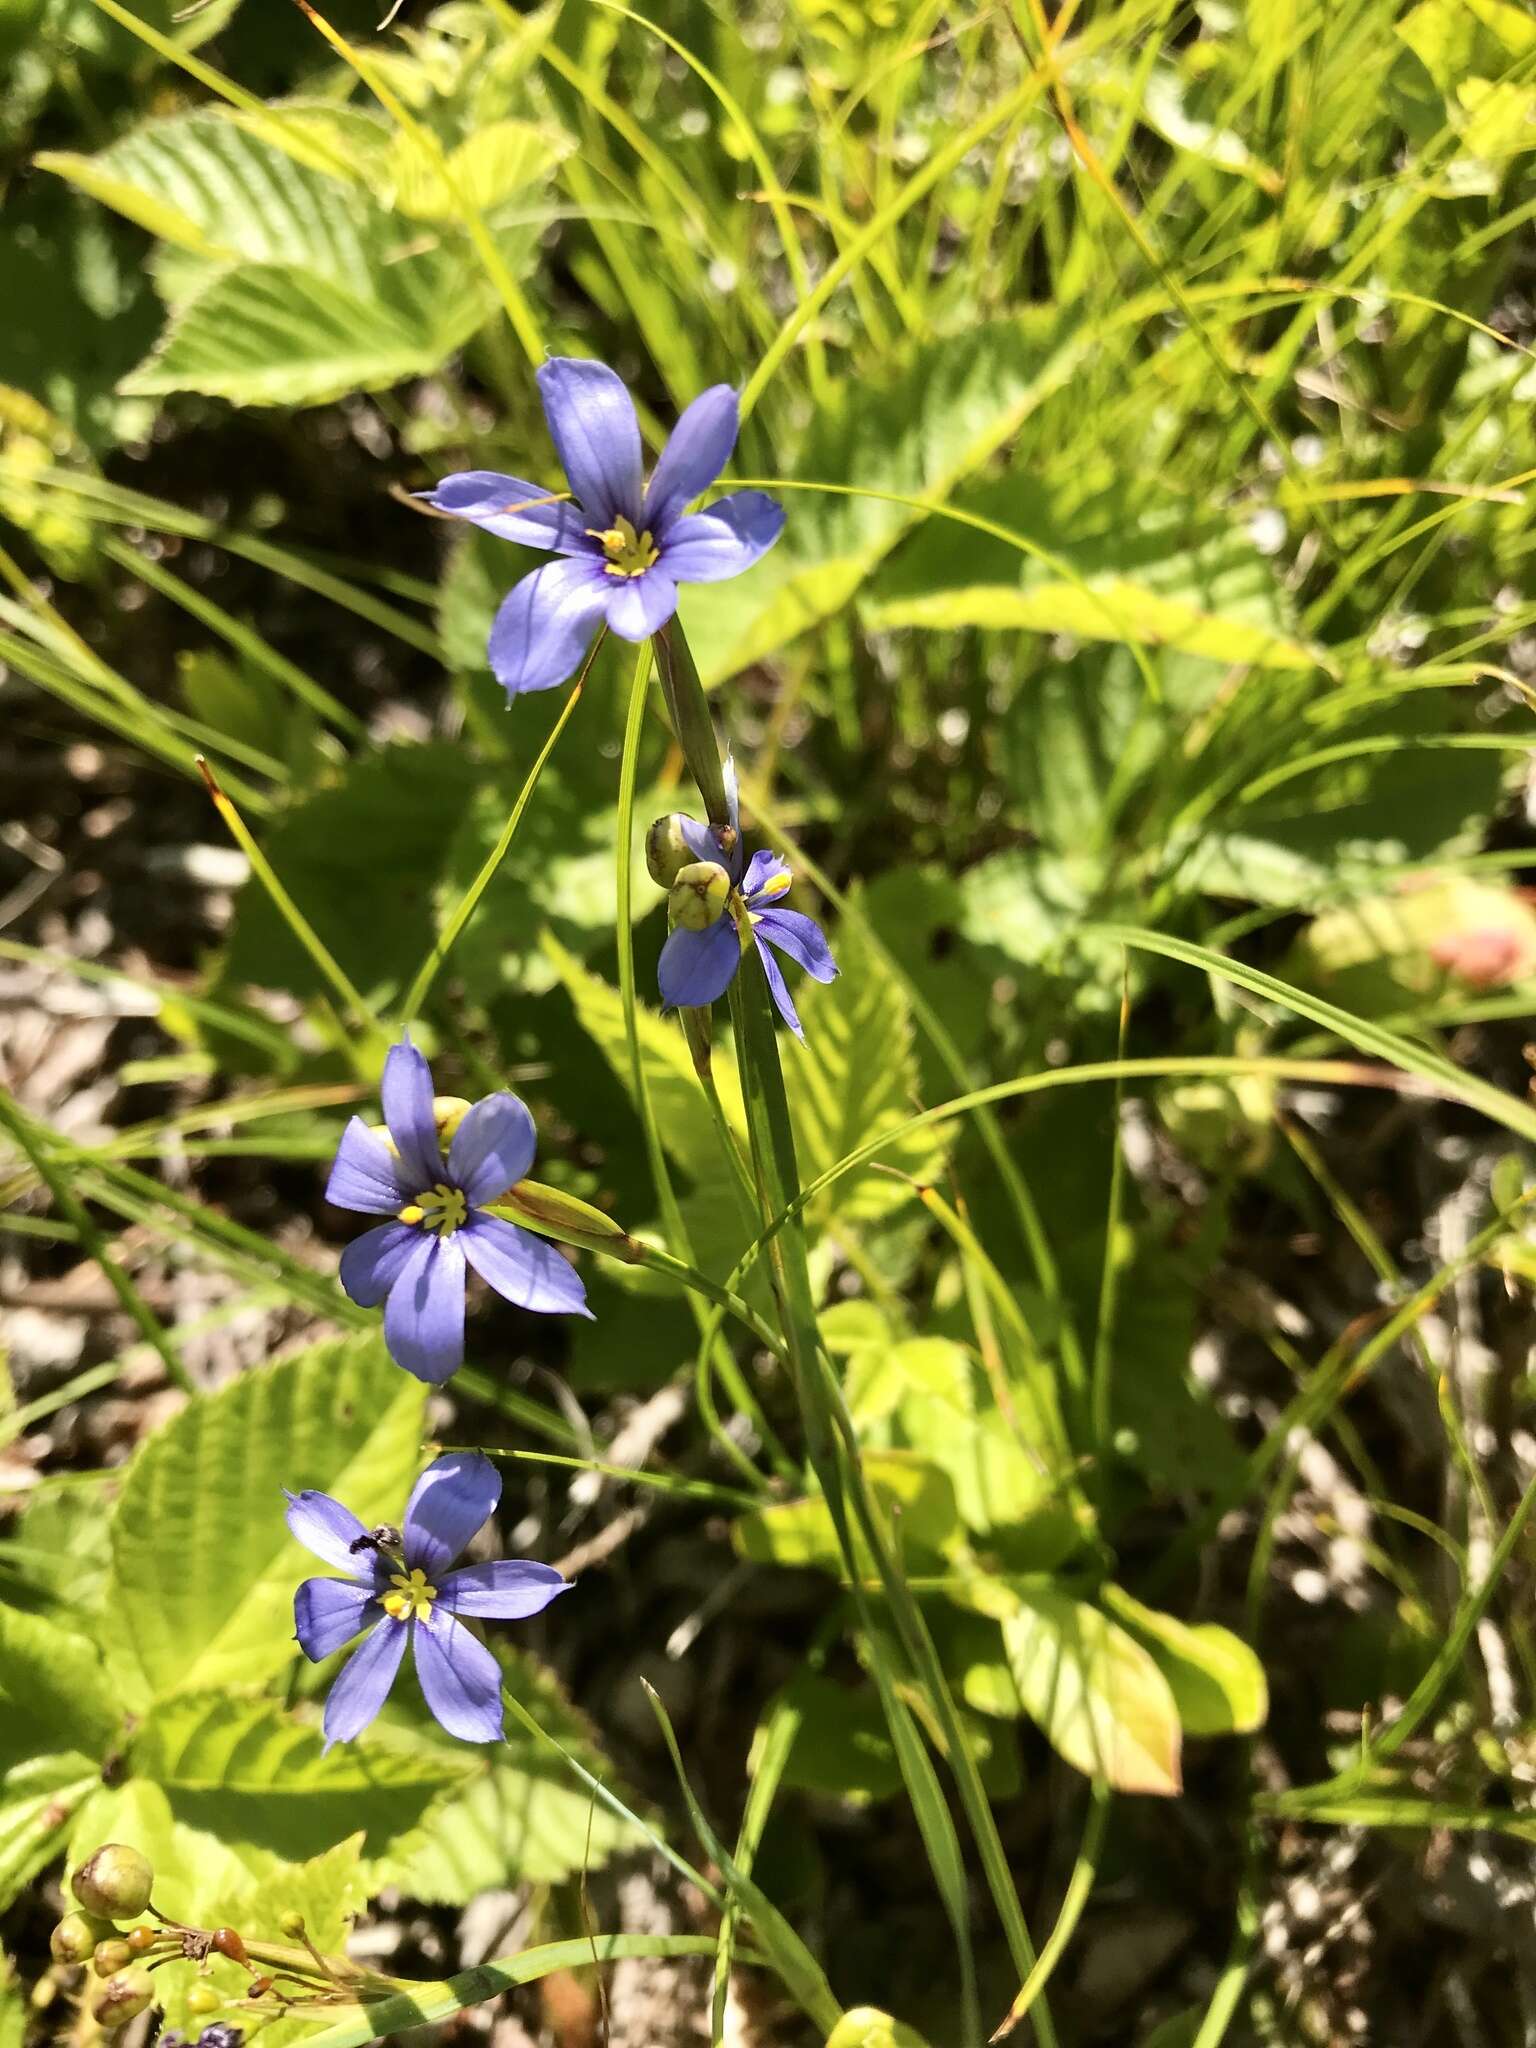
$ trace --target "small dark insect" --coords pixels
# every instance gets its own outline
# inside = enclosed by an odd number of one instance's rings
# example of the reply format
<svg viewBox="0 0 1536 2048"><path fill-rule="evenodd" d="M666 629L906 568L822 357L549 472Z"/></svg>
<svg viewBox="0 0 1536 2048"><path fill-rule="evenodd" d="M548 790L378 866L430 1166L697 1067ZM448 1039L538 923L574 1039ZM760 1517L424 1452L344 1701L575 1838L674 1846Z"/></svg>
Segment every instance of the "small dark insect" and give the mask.
<svg viewBox="0 0 1536 2048"><path fill-rule="evenodd" d="M353 1540L349 1546L349 1554L356 1554L365 1550L380 1552L400 1549L403 1539L400 1531L391 1525L379 1524L371 1532Z"/></svg>

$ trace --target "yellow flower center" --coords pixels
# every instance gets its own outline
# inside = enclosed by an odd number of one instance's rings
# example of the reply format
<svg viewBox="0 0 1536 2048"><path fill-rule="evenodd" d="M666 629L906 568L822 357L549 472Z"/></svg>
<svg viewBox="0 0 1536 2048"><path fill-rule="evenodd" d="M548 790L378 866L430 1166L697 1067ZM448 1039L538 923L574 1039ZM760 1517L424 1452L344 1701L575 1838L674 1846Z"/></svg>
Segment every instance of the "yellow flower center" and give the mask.
<svg viewBox="0 0 1536 2048"><path fill-rule="evenodd" d="M437 1595L437 1588L427 1582L424 1571L417 1567L408 1574L396 1573L391 1576L390 1585L394 1589L383 1597L382 1604L387 1614L397 1621L404 1622L412 1618L427 1619Z"/></svg>
<svg viewBox="0 0 1536 2048"><path fill-rule="evenodd" d="M612 576L630 578L641 575L659 559L659 552L648 529L639 535L627 517L619 516L608 530L586 529L586 535L600 541L607 557L604 567L606 573Z"/></svg>
<svg viewBox="0 0 1536 2048"><path fill-rule="evenodd" d="M468 1208L467 1199L461 1190L439 1182L431 1191L421 1194L416 1202L397 1211L398 1220L408 1224L416 1225L445 1237L450 1236L466 1223Z"/></svg>

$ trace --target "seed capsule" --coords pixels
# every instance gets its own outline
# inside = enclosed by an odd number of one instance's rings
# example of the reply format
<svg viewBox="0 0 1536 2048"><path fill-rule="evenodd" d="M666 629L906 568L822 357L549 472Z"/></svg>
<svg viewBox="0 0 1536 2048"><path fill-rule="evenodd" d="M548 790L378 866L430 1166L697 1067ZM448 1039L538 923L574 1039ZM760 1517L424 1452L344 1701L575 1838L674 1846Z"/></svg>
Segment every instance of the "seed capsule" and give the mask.
<svg viewBox="0 0 1536 2048"><path fill-rule="evenodd" d="M297 1940L305 1934L305 1922L303 1914L296 1910L290 1909L281 1916L279 1923L279 1930L287 1940Z"/></svg>
<svg viewBox="0 0 1536 2048"><path fill-rule="evenodd" d="M119 1938L102 1940L97 1946L92 1956L92 1969L98 1977L109 1978L128 1967L134 1961L134 1952L127 1941Z"/></svg>
<svg viewBox="0 0 1536 2048"><path fill-rule="evenodd" d="M127 1946L134 1955L139 1955L151 1948L159 1938L159 1930L149 1926L140 1926L131 1930L126 1937Z"/></svg>
<svg viewBox="0 0 1536 2048"><path fill-rule="evenodd" d="M145 1911L149 1903L153 1882L153 1868L140 1851L121 1844L109 1843L99 1848L75 1873L71 1885L77 1900L86 1911L110 1920L133 1919Z"/></svg>
<svg viewBox="0 0 1536 2048"><path fill-rule="evenodd" d="M696 856L684 836L683 826L694 822L680 814L673 813L655 820L647 831L645 845L646 865L653 879L662 888L670 888L681 868L695 861Z"/></svg>
<svg viewBox="0 0 1536 2048"><path fill-rule="evenodd" d="M203 1983L194 1983L185 1994L184 2003L189 2014L204 2015L217 2011L225 2001L219 1995L210 1985Z"/></svg>
<svg viewBox="0 0 1536 2048"><path fill-rule="evenodd" d="M118 1972L106 1981L91 2002L91 2012L103 2030L111 2032L119 2029L148 2009L154 2000L154 1986L147 1970L139 1965Z"/></svg>
<svg viewBox="0 0 1536 2048"><path fill-rule="evenodd" d="M56 1924L50 1937L50 1949L53 1960L61 1964L82 1964L90 1959L99 1943L111 1937L113 1930L110 1923L96 1916L77 1911L70 1911Z"/></svg>
<svg viewBox="0 0 1536 2048"><path fill-rule="evenodd" d="M248 1955L242 1938L236 1930L226 1927L222 1927L214 1931L211 1944L215 1950L230 1960L242 1965L248 1965Z"/></svg>
<svg viewBox="0 0 1536 2048"><path fill-rule="evenodd" d="M680 869L672 885L668 900L669 920L673 926L701 933L717 922L725 910L730 892L730 879L724 868L714 862L694 862Z"/></svg>

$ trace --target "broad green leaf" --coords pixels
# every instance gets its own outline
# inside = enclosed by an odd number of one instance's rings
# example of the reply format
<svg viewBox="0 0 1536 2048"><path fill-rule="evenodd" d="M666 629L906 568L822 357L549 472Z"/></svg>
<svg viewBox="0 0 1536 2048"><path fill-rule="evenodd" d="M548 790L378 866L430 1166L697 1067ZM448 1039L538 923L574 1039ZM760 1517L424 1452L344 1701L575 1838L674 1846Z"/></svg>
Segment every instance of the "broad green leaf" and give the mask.
<svg viewBox="0 0 1536 2048"><path fill-rule="evenodd" d="M523 120L503 119L476 130L448 154L447 176L430 149L408 130L396 133L391 171L394 204L402 214L425 220L459 219L463 202L482 214L549 178L572 145L558 130Z"/></svg>
<svg viewBox="0 0 1536 2048"><path fill-rule="evenodd" d="M70 1749L92 1756L102 1756L122 1722L122 1705L107 1681L97 1643L48 1619L0 1604L0 1767L30 1755Z"/></svg>
<svg viewBox="0 0 1536 2048"><path fill-rule="evenodd" d="M319 1733L272 1702L231 1699L222 1694L187 1693L159 1703L136 1730L127 1752L128 1768L162 1787L176 1820L216 1835L222 1841L268 1851L276 1858L295 1863L321 1853L360 1830L370 1860L384 1856L392 1842L420 1823L433 1800L463 1782L472 1768L471 1752L398 1751L368 1740L323 1751Z"/></svg>
<svg viewBox="0 0 1536 2048"><path fill-rule="evenodd" d="M89 158L65 152L41 152L37 162L164 240L203 259L222 264L250 263L302 268L333 277L338 286L367 296L372 273L363 232L373 210L345 181L368 134L388 134L368 116L349 120L344 109L333 112L327 132L315 130L308 162L297 162L272 141L275 113L258 117L205 109L148 121ZM297 115L292 123L293 146L300 147L312 124Z"/></svg>
<svg viewBox="0 0 1536 2048"><path fill-rule="evenodd" d="M103 1842L119 1842L142 1851L154 1869L154 1898L158 1909L188 1924L221 1924L209 1916L226 1914L234 1902L281 1863L269 1852L223 1841L217 1835L176 1820L166 1793L147 1778L131 1777L120 1783L105 1785L99 1779L74 1816L69 1838L67 1864L72 1870Z"/></svg>
<svg viewBox="0 0 1536 2048"><path fill-rule="evenodd" d="M1268 1710L1267 1682L1263 1666L1251 1648L1231 1632L1215 1624L1190 1625L1144 1606L1116 1585L1103 1586L1099 1597L1114 1618L1147 1649L1171 1686L1184 1734L1198 1737L1251 1732L1264 1724Z"/></svg>
<svg viewBox="0 0 1536 2048"><path fill-rule="evenodd" d="M1168 1796L1180 1792L1180 1724L1172 1690L1155 1661L1139 1643L1100 1610L1052 1589L1019 1590L1017 1611L1001 1623L1008 1666L1024 1708L1060 1755L1077 1769L1120 1790Z"/></svg>
<svg viewBox="0 0 1536 2048"><path fill-rule="evenodd" d="M941 499L1015 435L1046 389L1046 371L1061 379L1080 344L1061 345L1056 315L1032 313L1019 320L994 322L914 349L896 376L883 383L850 379L819 413L793 470L794 477L877 492ZM924 513L877 497L795 492L785 493L789 518L784 537L748 577L729 584L686 588L680 612L705 683L717 682L780 648L853 600L876 563Z"/></svg>
<svg viewBox="0 0 1536 2048"><path fill-rule="evenodd" d="M102 1626L112 1668L126 1704L138 1710L169 1694L258 1682L293 1659L292 1600L296 1585L317 1566L289 1536L284 1521L284 1489L319 1488L343 1500L367 1522L398 1517L419 1466L425 1389L391 1362L380 1339L370 1336L321 1343L293 1359L246 1375L190 1405L148 1441L135 1460L112 1519L113 1564Z"/></svg>
<svg viewBox="0 0 1536 2048"><path fill-rule="evenodd" d="M930 1570L939 1568L945 1554L961 1540L961 1528L952 1482L939 1464L907 1451L868 1451L860 1461L870 1490L890 1515L895 1535L910 1563L925 1563ZM738 1518L731 1530L738 1552L755 1562L822 1569L841 1575L844 1566L832 1518L823 1498L817 1497L771 1505ZM855 1546L869 1572L875 1569L855 1531Z"/></svg>
<svg viewBox="0 0 1536 2048"><path fill-rule="evenodd" d="M836 934L837 980L823 985L801 977L793 992L805 1031L805 1046L785 1044L786 1077L803 1179L811 1179L881 1131L909 1120L916 1106L918 1082L908 1001L898 978L868 940L861 920L845 919ZM842 1177L816 1205L822 1214L855 1225L877 1222L914 1197L914 1188L886 1172L869 1166ZM950 1139L945 1127L929 1125L881 1153L881 1165L920 1183L930 1182L941 1170Z"/></svg>
<svg viewBox="0 0 1536 2048"><path fill-rule="evenodd" d="M1059 983L1074 1008L1085 1015L1119 1010L1126 969L1123 950L1080 928L1098 904L1115 901L1120 884L1117 874L1095 855L1058 855L1038 847L993 853L958 878L961 905L960 930L973 946L991 948L1017 965L1049 976ZM1131 963L1133 993L1140 973Z"/></svg>
<svg viewBox="0 0 1536 2048"><path fill-rule="evenodd" d="M425 1711L404 1695L391 1703L377 1729L377 1748L467 1773L461 1785L443 1796L418 1827L401 1837L369 1866L372 1884L394 1883L422 1902L458 1905L491 1887L558 1882L585 1868L598 1868L623 1849L635 1846L639 1836L601 1806L561 1760L509 1718L505 1743L473 1751L447 1735ZM512 1691L544 1730L622 1797L590 1727L545 1667L491 1634L491 1645Z"/></svg>
<svg viewBox="0 0 1536 2048"><path fill-rule="evenodd" d="M1055 488L1030 473L1014 474L959 498L956 506L1009 528L1035 544L1036 554L952 521L931 520L883 569L862 600L871 623L879 627L984 628L1077 636L1081 639L1160 647L1213 661L1296 669L1314 669L1318 659L1289 629L1275 576L1233 515L1131 491L1099 467Z"/></svg>
<svg viewBox="0 0 1536 2048"><path fill-rule="evenodd" d="M436 370L479 328L491 305L484 281L463 253L446 249L407 257L378 244L378 266L365 295L307 269L251 264L218 275L177 310L155 351L120 386L127 395L154 396L191 389L246 405L310 405L341 397L355 390L375 391Z"/></svg>
<svg viewBox="0 0 1536 2048"><path fill-rule="evenodd" d="M100 1789L100 1762L73 1751L57 1751L25 1759L0 1772L0 1912L8 1909L37 1872L60 1853L68 1827L79 1809Z"/></svg>

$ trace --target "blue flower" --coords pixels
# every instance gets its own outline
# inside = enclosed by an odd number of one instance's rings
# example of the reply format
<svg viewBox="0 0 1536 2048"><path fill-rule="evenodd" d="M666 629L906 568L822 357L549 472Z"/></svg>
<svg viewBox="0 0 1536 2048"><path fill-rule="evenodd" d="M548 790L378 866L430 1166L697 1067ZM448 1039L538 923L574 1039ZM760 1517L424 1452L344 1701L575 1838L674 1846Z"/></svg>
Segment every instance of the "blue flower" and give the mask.
<svg viewBox="0 0 1536 2048"><path fill-rule="evenodd" d="M756 947L773 1000L785 1022L803 1040L804 1034L773 949L783 952L820 983L831 982L838 972L823 932L811 917L779 907L794 878L786 861L763 849L746 861L739 826L739 803L735 770L728 760L725 775L730 825L721 831L679 814L661 823L692 857L694 865L679 868L674 858L654 875L672 883L674 906L681 895L686 909L688 894L711 909L733 891L736 898L700 929L679 923L664 943L657 968L662 1000L667 1007L705 1008L726 991L740 964L743 941L738 916Z"/></svg>
<svg viewBox="0 0 1536 2048"><path fill-rule="evenodd" d="M409 1644L426 1704L448 1733L470 1742L497 1742L503 1735L500 1669L493 1655L463 1623L466 1618L524 1619L538 1613L570 1586L553 1567L532 1561L506 1560L448 1569L497 1507L502 1484L491 1462L477 1453L452 1453L438 1459L417 1479L399 1532L385 1527L369 1531L352 1511L321 1491L289 1492L286 1522L293 1536L344 1578L314 1577L299 1585L294 1602L295 1634L307 1658L320 1662L366 1629L369 1633L332 1685L322 1719L326 1745L353 1740L376 1718L389 1693Z"/></svg>
<svg viewBox="0 0 1536 2048"><path fill-rule="evenodd" d="M536 374L549 429L570 484L570 495L494 471L453 474L423 497L438 510L471 522L503 538L559 556L518 582L497 612L489 640L490 668L511 695L558 686L576 671L600 621L623 639L640 643L668 622L676 611L678 583L724 581L751 567L778 539L786 516L776 501L760 491L733 492L699 513L684 510L716 480L733 452L738 432L738 394L728 385L713 386L687 406L646 485L643 481L640 434L633 404L619 376L595 360L556 358Z"/></svg>
<svg viewBox="0 0 1536 2048"><path fill-rule="evenodd" d="M348 1297L365 1308L384 1303L384 1339L393 1360L419 1378L437 1384L447 1379L463 1361L466 1269L471 1266L506 1300L532 1311L589 1315L582 1280L554 1244L485 1212L485 1207L527 1175L535 1155L535 1124L525 1105L510 1093L496 1093L472 1105L450 1105L457 1119L444 1160L430 1068L420 1052L406 1040L387 1054L381 1090L388 1142L355 1116L343 1134L325 1194L338 1207L394 1219L364 1233L341 1255L340 1278Z"/></svg>

